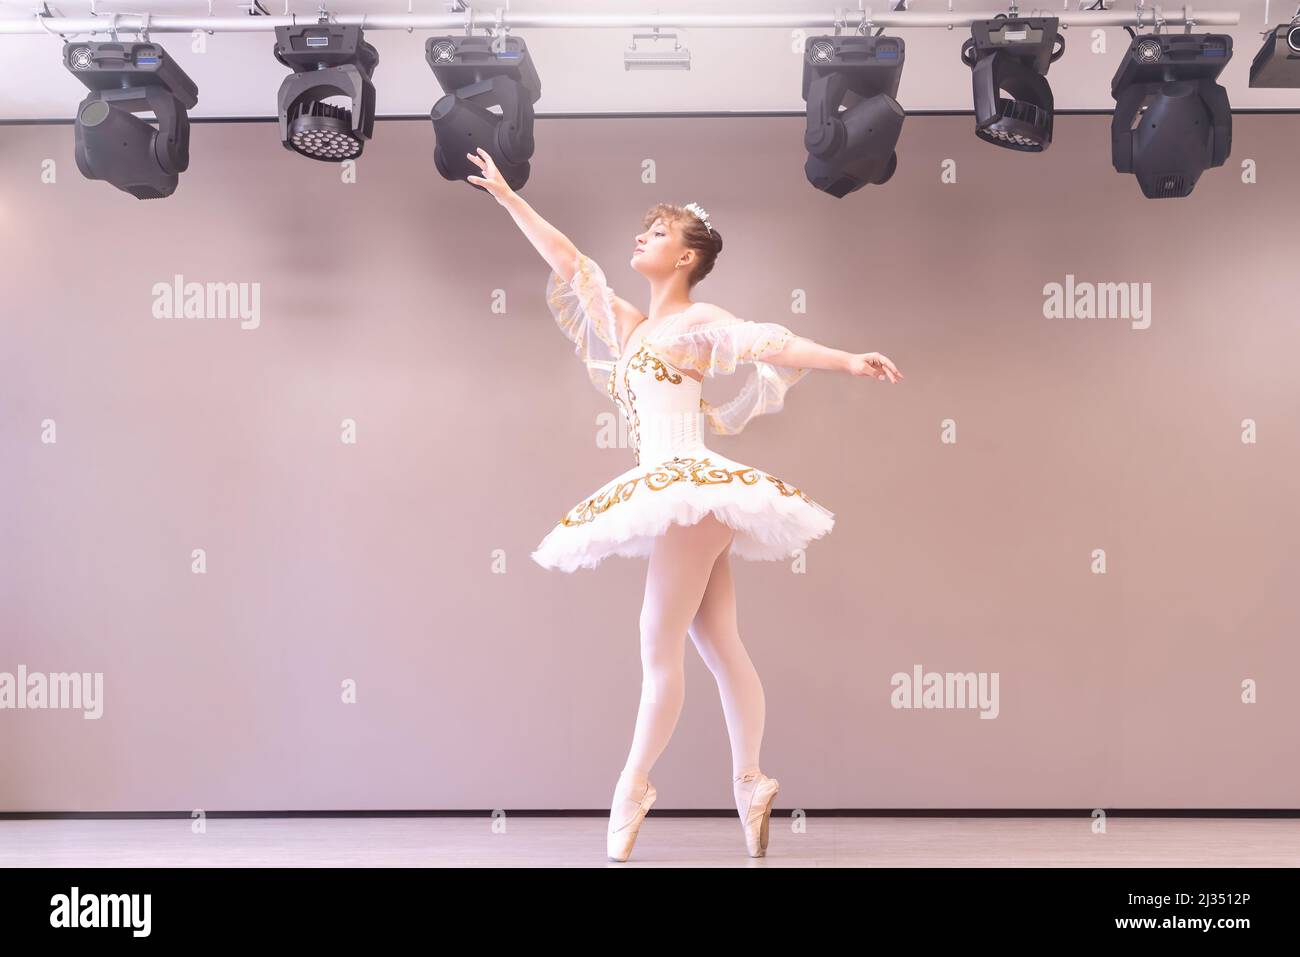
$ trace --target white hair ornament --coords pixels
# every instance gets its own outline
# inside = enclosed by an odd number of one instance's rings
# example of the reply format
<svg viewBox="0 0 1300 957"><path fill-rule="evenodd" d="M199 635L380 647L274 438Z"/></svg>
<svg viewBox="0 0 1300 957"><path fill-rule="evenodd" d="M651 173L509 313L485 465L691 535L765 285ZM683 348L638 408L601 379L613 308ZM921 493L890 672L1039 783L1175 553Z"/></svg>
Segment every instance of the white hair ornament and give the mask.
<svg viewBox="0 0 1300 957"><path fill-rule="evenodd" d="M706 211L696 203L693 202L686 205L684 208L692 213L704 223L711 234L712 232L712 227Z"/></svg>

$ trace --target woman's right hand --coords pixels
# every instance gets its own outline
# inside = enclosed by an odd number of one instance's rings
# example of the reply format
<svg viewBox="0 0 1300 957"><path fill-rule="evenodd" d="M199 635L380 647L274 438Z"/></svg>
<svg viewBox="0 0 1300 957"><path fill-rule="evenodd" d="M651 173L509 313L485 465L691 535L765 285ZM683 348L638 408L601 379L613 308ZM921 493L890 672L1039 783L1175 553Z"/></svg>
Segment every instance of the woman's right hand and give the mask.
<svg viewBox="0 0 1300 957"><path fill-rule="evenodd" d="M468 152L466 156L484 172L483 176L470 175L466 177L467 181L474 185L481 187L491 194L503 206L515 193L501 175L490 155L483 148L478 148L477 155Z"/></svg>

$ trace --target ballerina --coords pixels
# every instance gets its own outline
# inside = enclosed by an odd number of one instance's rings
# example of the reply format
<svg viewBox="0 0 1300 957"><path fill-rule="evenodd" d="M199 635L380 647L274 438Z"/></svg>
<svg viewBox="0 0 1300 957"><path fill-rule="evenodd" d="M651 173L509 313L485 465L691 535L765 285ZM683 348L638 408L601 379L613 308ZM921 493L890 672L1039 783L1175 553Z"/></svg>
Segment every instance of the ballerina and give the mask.
<svg viewBox="0 0 1300 957"><path fill-rule="evenodd" d="M568 509L531 555L540 566L571 572L614 555L649 558L639 626L643 684L631 749L615 787L607 833L608 859L627 861L645 815L658 797L648 775L674 731L684 701L684 652L687 633L718 683L732 752L733 793L750 856L766 855L769 819L780 782L760 771L759 757L765 719L765 699L759 676L739 636L730 555L753 561L786 559L832 529L835 515L791 482L708 449L702 438L706 425L715 434L737 434L753 416L780 411L786 390L814 368L898 382L904 375L881 353L851 353L822 346L779 324L742 320L714 304L689 300L690 290L710 272L722 247L722 237L700 205L657 204L646 215L629 263L650 282L650 318L612 292L600 267L508 187L487 151L466 154L483 172L466 180L496 198L551 268L546 301L560 329L573 342L594 386L618 405L628 424L635 465ZM753 365L736 396L715 408L701 397L703 377L732 374L741 363Z"/></svg>

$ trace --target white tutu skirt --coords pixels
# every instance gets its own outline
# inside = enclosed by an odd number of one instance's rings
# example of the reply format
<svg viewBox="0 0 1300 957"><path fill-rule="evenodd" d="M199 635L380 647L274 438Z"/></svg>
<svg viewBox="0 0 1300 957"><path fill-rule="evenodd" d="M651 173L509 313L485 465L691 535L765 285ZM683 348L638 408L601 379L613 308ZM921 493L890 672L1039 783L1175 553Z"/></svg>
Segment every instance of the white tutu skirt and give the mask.
<svg viewBox="0 0 1300 957"><path fill-rule="evenodd" d="M710 512L735 531L730 553L750 561L783 560L833 529L834 514L782 479L704 448L631 468L570 508L532 553L532 558L543 567L571 572L581 567L592 568L608 556L649 557L654 540L672 524L693 525Z"/></svg>

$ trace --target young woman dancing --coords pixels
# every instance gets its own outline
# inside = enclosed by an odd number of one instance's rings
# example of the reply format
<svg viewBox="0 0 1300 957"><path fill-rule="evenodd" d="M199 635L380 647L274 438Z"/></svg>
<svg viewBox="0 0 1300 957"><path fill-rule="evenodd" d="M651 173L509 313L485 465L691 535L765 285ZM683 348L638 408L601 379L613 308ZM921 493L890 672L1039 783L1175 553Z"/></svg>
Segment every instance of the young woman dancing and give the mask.
<svg viewBox="0 0 1300 957"><path fill-rule="evenodd" d="M731 747L734 795L750 856L765 856L770 814L780 784L759 769L766 703L760 679L739 636L730 555L750 560L783 560L832 529L835 515L784 479L725 457L703 444L704 424L716 434L737 434L752 417L781 410L785 391L813 368L898 381L904 377L889 359L876 352L857 354L824 347L777 324L741 320L714 304L689 300L690 289L711 272L723 240L701 207L659 204L648 212L631 254L631 266L650 282L650 318L611 291L599 266L539 215L500 176L488 152L468 154L483 174L466 178L500 202L553 270L547 289L548 306L562 331L573 341L594 385L622 409L634 449L635 465L566 512L531 555L541 566L571 572L613 555L650 559L639 624L643 684L631 749L614 791L607 835L608 858L625 862L657 793L648 774L671 738L683 705L685 637L688 633L719 686ZM702 398L702 377L731 374L741 362L753 366L738 395L715 408Z"/></svg>

